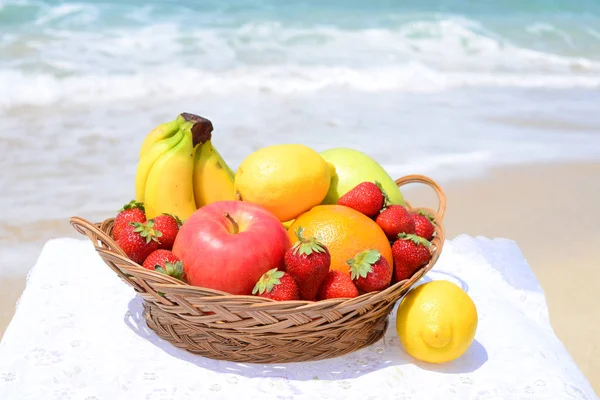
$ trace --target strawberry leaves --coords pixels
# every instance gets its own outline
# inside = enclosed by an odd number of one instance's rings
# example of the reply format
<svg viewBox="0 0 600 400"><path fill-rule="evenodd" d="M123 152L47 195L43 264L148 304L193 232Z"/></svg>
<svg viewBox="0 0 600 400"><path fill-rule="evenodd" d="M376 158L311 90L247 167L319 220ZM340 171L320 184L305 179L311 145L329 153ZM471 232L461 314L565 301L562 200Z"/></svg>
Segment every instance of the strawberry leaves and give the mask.
<svg viewBox="0 0 600 400"><path fill-rule="evenodd" d="M433 224L435 224L435 220L433 216L429 213L424 210L420 210L416 213L425 217Z"/></svg>
<svg viewBox="0 0 600 400"><path fill-rule="evenodd" d="M384 202L383 205L382 210L386 208L390 205L392 204L390 199L388 195L382 185L379 181L374 181L375 185L380 189L384 198Z"/></svg>
<svg viewBox="0 0 600 400"><path fill-rule="evenodd" d="M280 278L284 277L284 272L278 270L275 268L270 270L263 274L259 280L256 284L252 291L252 294L263 294L266 290L267 294L271 292L274 286L280 284Z"/></svg>
<svg viewBox="0 0 600 400"><path fill-rule="evenodd" d="M325 253L326 251L323 244L318 241L314 237L306 238L303 236L304 228L298 227L295 233L298 239L298 241L294 243L293 248L294 254L298 255L303 255L310 256L313 252L320 253Z"/></svg>
<svg viewBox="0 0 600 400"><path fill-rule="evenodd" d="M154 229L154 220L150 220L144 223L136 222L131 222L130 224L135 227L134 232L139 233L142 238L145 238L147 244L153 240L158 242L158 238L162 236L162 232Z"/></svg>
<svg viewBox="0 0 600 400"><path fill-rule="evenodd" d="M414 234L411 234L401 233L399 234L398 235L398 239L411 241L416 245L422 245L428 248L433 244L424 238L421 237Z"/></svg>
<svg viewBox="0 0 600 400"><path fill-rule="evenodd" d="M183 223L181 219L177 216L173 214L166 213L162 213L162 215L164 215L172 217L175 221L177 223L177 227L179 228L181 227Z"/></svg>
<svg viewBox="0 0 600 400"><path fill-rule="evenodd" d="M131 200L131 201L123 206L119 211L120 212L131 209L140 209L145 212L145 207L144 209L143 203L135 201L136 200Z"/></svg>
<svg viewBox="0 0 600 400"><path fill-rule="evenodd" d="M157 264L154 266L154 270L180 280L183 280L184 271L182 262L180 261L173 263L168 261L165 263L165 267L160 266L162 265Z"/></svg>
<svg viewBox="0 0 600 400"><path fill-rule="evenodd" d="M378 250L374 249L369 249L371 250L366 250L357 254L353 259L349 259L346 263L350 266L351 276L352 281L360 277L365 278L369 273L373 271L373 265L382 257Z"/></svg>

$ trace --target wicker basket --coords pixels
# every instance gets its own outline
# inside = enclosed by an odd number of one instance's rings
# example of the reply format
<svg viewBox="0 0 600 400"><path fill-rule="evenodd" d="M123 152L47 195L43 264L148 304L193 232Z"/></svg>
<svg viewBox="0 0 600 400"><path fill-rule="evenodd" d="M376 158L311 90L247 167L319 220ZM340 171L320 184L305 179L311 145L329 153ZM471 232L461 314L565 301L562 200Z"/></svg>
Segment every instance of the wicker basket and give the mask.
<svg viewBox="0 0 600 400"><path fill-rule="evenodd" d="M278 363L316 360L334 357L354 351L378 341L384 334L388 324L388 316L397 301L421 278L432 268L440 255L444 241L444 231L442 223L446 201L443 192L437 183L422 175L410 175L397 180L396 185L401 186L408 183L423 183L433 188L439 198L439 205L436 211L423 207L418 208L430 212L435 219L435 236L432 241L432 257L429 263L417 271L410 279L399 282L382 291L367 293L351 299L332 299L314 302L306 301L290 301L280 302L255 296L240 296L190 285L163 274L145 269L128 258L111 237L113 218L96 225L78 217L71 218L70 222L76 230L90 239L105 263L142 297L144 306L143 314L148 326L160 337L178 347L199 355L215 359L253 363ZM407 203L407 209L416 210L411 205Z"/></svg>

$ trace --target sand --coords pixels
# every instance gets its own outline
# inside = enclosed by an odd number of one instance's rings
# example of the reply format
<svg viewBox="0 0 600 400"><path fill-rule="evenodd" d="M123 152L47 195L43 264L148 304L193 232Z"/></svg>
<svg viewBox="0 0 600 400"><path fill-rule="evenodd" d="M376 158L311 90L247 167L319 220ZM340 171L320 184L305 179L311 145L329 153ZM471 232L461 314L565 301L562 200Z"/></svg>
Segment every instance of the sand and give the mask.
<svg viewBox="0 0 600 400"><path fill-rule="evenodd" d="M600 263L594 251L594 245L600 243L600 219L595 213L600 206L600 164L570 163L507 167L498 168L481 177L467 181L441 182L448 198L448 209L444 221L449 240L460 234L481 235L489 237L505 237L516 241L539 280L547 297L551 322L555 332L565 345L579 367L591 383L596 392L600 394L600 313L597 309L597 295L600 291ZM24 285L24 278L2 279L0 283L0 336L7 325L14 310L15 303ZM406 198L414 205L433 205L435 198L429 190L411 185L405 189Z"/></svg>
<svg viewBox="0 0 600 400"><path fill-rule="evenodd" d="M597 303L600 286L600 262L595 250L600 242L600 218L596 213L600 206L600 164L548 164L497 169L479 179L442 185L449 201L444 225L449 240L460 234L481 235L491 238L503 237L515 240L538 279L546 295L552 327L596 392L600 394L600 314ZM412 205L422 204L433 206L435 197L429 189L418 189L416 184L404 193Z"/></svg>
<svg viewBox="0 0 600 400"><path fill-rule="evenodd" d="M25 287L25 276L12 276L10 277L4 277L0 278L0 339L4 331L8 325L15 311L17 301L22 292Z"/></svg>

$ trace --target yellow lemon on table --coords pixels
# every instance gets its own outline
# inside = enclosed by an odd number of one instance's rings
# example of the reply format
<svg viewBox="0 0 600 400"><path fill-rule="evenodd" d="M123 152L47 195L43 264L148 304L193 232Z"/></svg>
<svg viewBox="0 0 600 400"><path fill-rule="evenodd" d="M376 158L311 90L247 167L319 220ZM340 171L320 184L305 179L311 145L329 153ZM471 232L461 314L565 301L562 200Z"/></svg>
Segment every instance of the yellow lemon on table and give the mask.
<svg viewBox="0 0 600 400"><path fill-rule="evenodd" d="M456 359L466 352L473 342L478 322L478 314L474 303L468 294L455 284L448 281L441 280L430 282L420 285L409 291L399 305L396 316L396 327L401 343L408 354L419 360L431 363L443 363Z"/></svg>
<svg viewBox="0 0 600 400"><path fill-rule="evenodd" d="M258 150L246 157L239 166L234 178L234 187L241 200L251 202L262 206L274 214L281 222L286 222L317 205L325 198L329 188L331 177L331 167L315 150L300 144L281 144L265 147Z"/></svg>

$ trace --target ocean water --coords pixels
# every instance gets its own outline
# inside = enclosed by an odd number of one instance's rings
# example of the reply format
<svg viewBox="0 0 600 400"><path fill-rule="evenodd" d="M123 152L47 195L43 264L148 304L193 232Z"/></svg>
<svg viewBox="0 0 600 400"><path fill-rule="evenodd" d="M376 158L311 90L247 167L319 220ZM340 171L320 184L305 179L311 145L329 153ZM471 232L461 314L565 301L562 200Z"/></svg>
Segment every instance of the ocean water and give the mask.
<svg viewBox="0 0 600 400"><path fill-rule="evenodd" d="M233 169L251 151L273 143L304 143L318 150L341 146L358 148L375 157L395 177L410 173L422 173L440 180L463 179L482 174L495 165L600 159L600 1L594 0L516 1L320 1L230 0L197 2L0 0L0 253L0 273L22 271L31 266L43 242L51 237L75 234L65 221L73 214L95 220L104 219L133 197L133 180L139 145L150 128L185 111L205 116L215 124L214 142Z"/></svg>

